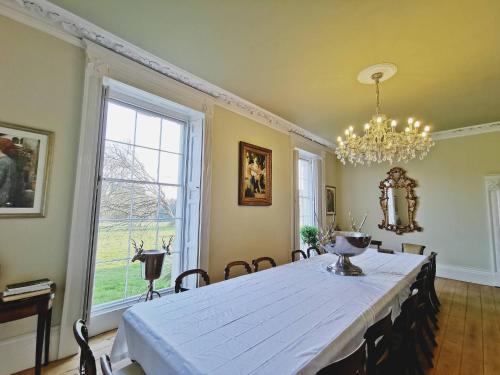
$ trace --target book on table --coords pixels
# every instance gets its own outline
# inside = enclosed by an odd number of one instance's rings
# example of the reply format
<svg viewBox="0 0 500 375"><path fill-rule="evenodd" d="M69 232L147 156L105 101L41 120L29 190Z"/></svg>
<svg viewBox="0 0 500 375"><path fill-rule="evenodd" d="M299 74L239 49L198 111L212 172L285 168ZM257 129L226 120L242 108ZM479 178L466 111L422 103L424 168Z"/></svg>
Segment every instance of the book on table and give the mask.
<svg viewBox="0 0 500 375"><path fill-rule="evenodd" d="M51 292L52 281L48 279L40 279L37 280L7 285L5 291L1 294L1 298L3 302L7 302L22 299L36 296L46 294Z"/></svg>
<svg viewBox="0 0 500 375"><path fill-rule="evenodd" d="M51 293L51 289L49 287L48 289L29 292L18 294L10 295L6 296L2 294L1 299L4 302L9 302L37 296Z"/></svg>

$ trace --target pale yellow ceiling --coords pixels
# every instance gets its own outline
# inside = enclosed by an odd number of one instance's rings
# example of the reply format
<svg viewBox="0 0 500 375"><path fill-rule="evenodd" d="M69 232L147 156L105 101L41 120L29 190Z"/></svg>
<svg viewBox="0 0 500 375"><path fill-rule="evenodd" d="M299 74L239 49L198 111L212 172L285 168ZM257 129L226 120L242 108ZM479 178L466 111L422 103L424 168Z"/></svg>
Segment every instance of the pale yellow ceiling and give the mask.
<svg viewBox="0 0 500 375"><path fill-rule="evenodd" d="M500 120L500 0L412 0L346 0L342 1L296 0L201 0L197 1L135 0L52 0L57 4L176 65L228 90L332 141L349 124L360 126L372 115L374 104L373 87L360 84L355 80L360 70L374 63L391 62L398 66L398 74L382 85L382 111L396 119L415 115L432 124L434 130L443 130Z"/></svg>

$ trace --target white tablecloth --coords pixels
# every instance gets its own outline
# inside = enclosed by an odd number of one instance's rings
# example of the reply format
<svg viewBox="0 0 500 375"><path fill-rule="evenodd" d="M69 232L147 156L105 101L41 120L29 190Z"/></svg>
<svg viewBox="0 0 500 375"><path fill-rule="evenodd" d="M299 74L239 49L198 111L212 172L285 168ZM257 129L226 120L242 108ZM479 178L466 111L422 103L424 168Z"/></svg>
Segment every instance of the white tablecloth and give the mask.
<svg viewBox="0 0 500 375"><path fill-rule="evenodd" d="M367 328L393 308L393 316L399 314L400 305L408 295L409 287L427 257L418 255L398 253L393 255L383 254L369 248L365 253L352 259L353 263L361 267L366 276L353 277L337 276L327 271L326 266L336 261L336 256L328 254L292 263L178 294L166 296L150 302L137 304L124 313L112 350L112 361L128 357L138 361L147 375L190 374L312 374L329 363L349 353L359 345Z"/></svg>

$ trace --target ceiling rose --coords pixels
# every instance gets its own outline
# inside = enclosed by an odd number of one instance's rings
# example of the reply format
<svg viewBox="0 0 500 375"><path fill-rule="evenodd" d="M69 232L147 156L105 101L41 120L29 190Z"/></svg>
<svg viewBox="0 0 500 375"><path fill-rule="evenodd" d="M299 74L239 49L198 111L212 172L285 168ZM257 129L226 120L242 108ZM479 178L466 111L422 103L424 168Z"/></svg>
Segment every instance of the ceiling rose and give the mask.
<svg viewBox="0 0 500 375"><path fill-rule="evenodd" d="M359 137L355 134L353 126L349 126L345 131L345 139L339 136L337 140L338 144L335 151L339 160L344 164L348 162L355 165L367 163L369 165L373 162L381 163L386 161L390 163L397 162L406 162L417 157L422 160L434 144L429 134L430 128L429 124L424 126L422 122L411 117L407 121L407 125L401 133L396 130L398 124L397 120L389 118L380 112L380 83L394 76L397 70L396 64L384 63L371 66L358 73L358 81L365 84L375 84L376 90L376 111L371 120L364 125L364 135Z"/></svg>

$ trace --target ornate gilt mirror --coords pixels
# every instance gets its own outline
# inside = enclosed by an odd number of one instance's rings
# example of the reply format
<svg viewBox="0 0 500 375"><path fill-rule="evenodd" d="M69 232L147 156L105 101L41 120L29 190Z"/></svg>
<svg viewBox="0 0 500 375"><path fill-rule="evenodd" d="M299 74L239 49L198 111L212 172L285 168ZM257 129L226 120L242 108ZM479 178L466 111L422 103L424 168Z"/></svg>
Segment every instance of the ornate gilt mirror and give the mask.
<svg viewBox="0 0 500 375"><path fill-rule="evenodd" d="M382 223L377 226L381 229L385 229L399 234L422 230L415 220L417 204L417 198L414 191L416 185L416 181L406 176L406 171L398 167L394 167L387 173L388 177L380 182L379 187L381 192L380 203L383 213L383 218Z"/></svg>

